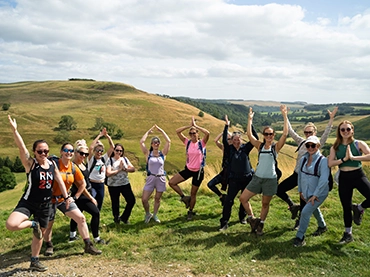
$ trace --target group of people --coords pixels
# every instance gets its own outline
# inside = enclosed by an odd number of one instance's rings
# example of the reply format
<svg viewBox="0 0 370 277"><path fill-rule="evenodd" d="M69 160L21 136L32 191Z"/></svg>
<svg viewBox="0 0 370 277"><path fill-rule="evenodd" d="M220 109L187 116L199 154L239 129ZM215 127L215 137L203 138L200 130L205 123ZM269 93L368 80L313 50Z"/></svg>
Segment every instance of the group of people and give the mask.
<svg viewBox="0 0 370 277"><path fill-rule="evenodd" d="M331 130L337 107L332 112L328 111L330 118L329 123L320 139L316 136L317 129L313 123L308 123L304 129L304 137L300 137L293 129L289 121L287 107L283 104L280 108L284 121L283 130L277 142L275 142L275 130L269 126L262 128L263 141L262 142L253 126L254 113L250 107L247 129L248 142L244 144L241 132L229 132L230 121L226 115L224 131L215 139L216 145L223 151L222 170L207 185L219 197L223 207L219 230L224 232L227 228L235 198L240 191L239 220L241 224L250 224L252 233L262 236L272 197L276 195L288 204L293 219L297 219L294 227L297 231L293 246L303 246L305 242L305 235L312 214L316 219L319 227L313 235L321 235L328 229L320 208L329 193L330 167L339 166L339 195L342 206L345 230L340 243L352 242L352 220L360 226L364 210L370 206L370 183L361 168L361 161L370 161L370 149L365 142L354 139L354 128L351 122L343 121L337 126L336 139L327 159L320 153L320 149L325 143ZM49 145L43 140L34 141L32 158L21 136L18 132L16 120L8 116L16 144L19 148L20 158L27 174L28 185L18 204L6 222L7 229L14 231L29 228L33 228L32 251L30 269L44 272L48 268L39 261L39 255L44 239L46 244L45 256L53 255L52 229L57 209L70 218L70 243L78 239L77 230L85 245L84 252L97 256L103 252L97 249L94 244L107 244L99 235L100 213L103 203L106 183L110 195L113 219L115 223L129 224L129 218L136 202L127 173L134 172L135 168L127 158L122 144L114 144L106 129L102 130L89 147L82 138L74 144L66 143L62 145L59 157L49 157ZM187 220L193 220L197 193L204 178L206 147L210 134L208 130L197 125L194 116L189 125L181 127L176 130L177 135L184 145L186 154L186 167L169 180L169 186L177 193L187 209ZM158 216L161 198L166 189L166 173L164 169L165 159L170 149L171 140L164 130L154 124L141 138L140 147L146 159L146 169L147 175L141 199L145 211L144 222L161 222ZM282 174L278 166L277 158L289 134L297 144L297 160L293 174L278 184ZM255 194L262 194L261 208L259 217L255 217L250 201ZM298 186L300 198L299 205L293 202L286 192ZM352 195L355 188L366 198L361 204L352 204ZM254 147L258 150L258 164L254 170L248 155ZM145 143L148 137L157 130L166 141L162 149L160 137L156 136L151 138L149 150ZM190 196L185 195L179 184L191 178ZM84 211L91 215L90 226L94 237L91 241ZM120 215L120 194L125 198L126 204L124 211ZM106 136L110 146L104 155L104 145L99 140ZM150 210L149 200L155 189L153 213ZM222 185L223 194L218 188L218 183ZM187 129L189 137L184 134ZM222 136L222 143L218 141ZM203 134L201 139L199 132Z"/></svg>

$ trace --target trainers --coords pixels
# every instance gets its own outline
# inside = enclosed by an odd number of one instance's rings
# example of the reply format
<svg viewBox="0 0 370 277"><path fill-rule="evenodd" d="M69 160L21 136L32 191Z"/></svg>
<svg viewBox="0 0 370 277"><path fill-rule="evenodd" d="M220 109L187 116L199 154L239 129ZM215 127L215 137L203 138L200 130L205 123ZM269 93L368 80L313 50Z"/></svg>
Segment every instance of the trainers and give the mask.
<svg viewBox="0 0 370 277"><path fill-rule="evenodd" d="M294 231L298 230L299 229L300 221L298 218L295 222L295 224L293 228L291 229Z"/></svg>
<svg viewBox="0 0 370 277"><path fill-rule="evenodd" d="M40 239L38 240L42 239L43 236L42 233L39 223L35 221L35 223L33 227L32 226L33 231L33 235L38 239Z"/></svg>
<svg viewBox="0 0 370 277"><path fill-rule="evenodd" d="M30 270L34 270L36 271L43 272L47 270L48 268L48 267L44 265L38 260L34 261L31 261L30 266Z"/></svg>
<svg viewBox="0 0 370 277"><path fill-rule="evenodd" d="M144 221L145 223L149 223L151 219L153 216L153 214L149 213L145 215Z"/></svg>
<svg viewBox="0 0 370 277"><path fill-rule="evenodd" d="M94 240L96 244L100 244L104 245L107 244L105 240L103 239L98 239L100 240L95 241L97 240Z"/></svg>
<svg viewBox="0 0 370 277"><path fill-rule="evenodd" d="M324 227L318 227L318 229L311 235L315 236L319 236L324 233L328 230L326 226Z"/></svg>
<svg viewBox="0 0 370 277"><path fill-rule="evenodd" d="M226 199L227 194L226 196L226 194L222 194L220 198L220 199L222 206L224 206Z"/></svg>
<svg viewBox="0 0 370 277"><path fill-rule="evenodd" d="M96 249L91 241L89 243L85 245L85 247L84 252L92 255L99 255L103 252L100 250Z"/></svg>
<svg viewBox="0 0 370 277"><path fill-rule="evenodd" d="M364 212L365 211L360 211L357 204L353 204L352 206L353 216L353 220L356 225L361 225L362 219Z"/></svg>
<svg viewBox="0 0 370 277"><path fill-rule="evenodd" d="M343 235L343 236L339 242L339 244L345 244L353 241L353 237L351 233L344 232Z"/></svg>
<svg viewBox="0 0 370 277"><path fill-rule="evenodd" d="M293 205L289 207L289 209L292 215L291 214L291 219L296 219L299 211L300 209L300 205L294 204Z"/></svg>
<svg viewBox="0 0 370 277"><path fill-rule="evenodd" d="M244 225L247 224L247 220L244 218L243 218L239 220L240 223Z"/></svg>
<svg viewBox="0 0 370 277"><path fill-rule="evenodd" d="M256 233L258 236L262 236L264 233L263 231L264 223L260 222L260 218L259 221L259 222L256 229Z"/></svg>
<svg viewBox="0 0 370 277"><path fill-rule="evenodd" d="M227 222L225 223L221 223L221 225L219 231L226 231L228 229L228 225Z"/></svg>
<svg viewBox="0 0 370 277"><path fill-rule="evenodd" d="M76 242L74 241L79 240L79 238L77 235L73 237L70 237L68 242L71 243Z"/></svg>
<svg viewBox="0 0 370 277"><path fill-rule="evenodd" d="M194 212L189 210L187 214L187 220L189 221L193 219L193 215L195 215L195 213Z"/></svg>
<svg viewBox="0 0 370 277"><path fill-rule="evenodd" d="M181 200L184 204L185 203L186 208L189 208L190 204L191 198L190 196L185 196L181 198Z"/></svg>
<svg viewBox="0 0 370 277"><path fill-rule="evenodd" d="M252 217L248 217L247 219L247 223L249 223L251 227L251 233L255 233L258 225L260 223L260 219L258 218Z"/></svg>
<svg viewBox="0 0 370 277"><path fill-rule="evenodd" d="M161 223L161 222L157 215L153 215L153 220L157 223Z"/></svg>
<svg viewBox="0 0 370 277"><path fill-rule="evenodd" d="M52 256L53 254L53 245L51 244L47 244L46 249L44 253L45 256Z"/></svg>
<svg viewBox="0 0 370 277"><path fill-rule="evenodd" d="M304 237L301 239L297 237L296 237L293 242L293 246L296 247L300 247L305 245L306 243L304 239Z"/></svg>

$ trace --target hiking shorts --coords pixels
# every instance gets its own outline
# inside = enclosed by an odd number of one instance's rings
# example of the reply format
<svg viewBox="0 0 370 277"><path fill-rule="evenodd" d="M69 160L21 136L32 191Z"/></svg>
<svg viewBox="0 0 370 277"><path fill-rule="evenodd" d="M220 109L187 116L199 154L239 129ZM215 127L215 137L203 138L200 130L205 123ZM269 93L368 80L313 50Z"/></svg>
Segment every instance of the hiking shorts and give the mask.
<svg viewBox="0 0 370 277"><path fill-rule="evenodd" d="M166 191L166 176L162 176L148 175L146 179L146 183L143 190L153 192L155 188L157 192L162 192Z"/></svg>
<svg viewBox="0 0 370 277"><path fill-rule="evenodd" d="M277 180L277 178L261 178L255 175L253 175L252 179L245 189L247 189L252 192L257 194L261 194L261 193L266 196L272 196L276 194L277 192L278 185Z"/></svg>
<svg viewBox="0 0 370 277"><path fill-rule="evenodd" d="M185 169L179 172L180 175L186 180L190 178L192 178L192 185L197 186L195 187L200 187L201 184L204 178L204 169L202 168L198 171L190 171L185 165Z"/></svg>
<svg viewBox="0 0 370 277"><path fill-rule="evenodd" d="M33 203L28 200L21 198L14 210L15 211L24 214L30 218L32 214L35 222L36 221L39 223L41 228L47 228L51 211L51 206L53 205L49 202L41 203Z"/></svg>
<svg viewBox="0 0 370 277"><path fill-rule="evenodd" d="M56 203L52 204L50 216L49 221L53 221L55 218L56 210L59 209L64 215L67 212L72 211L78 208L75 202L70 203L69 208L67 211L65 202L60 202L62 203Z"/></svg>

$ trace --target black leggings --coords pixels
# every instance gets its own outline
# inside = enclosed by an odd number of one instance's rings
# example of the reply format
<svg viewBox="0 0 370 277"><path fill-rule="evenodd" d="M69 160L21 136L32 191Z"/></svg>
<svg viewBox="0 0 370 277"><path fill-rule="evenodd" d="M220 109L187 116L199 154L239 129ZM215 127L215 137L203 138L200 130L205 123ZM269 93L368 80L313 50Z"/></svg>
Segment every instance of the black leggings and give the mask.
<svg viewBox="0 0 370 277"><path fill-rule="evenodd" d="M363 171L361 167L359 169L352 171L340 171L339 178L339 189L338 189L340 200L342 205L343 211L344 224L346 228L352 226L352 201L353 191L355 188L366 198L361 204L362 208L366 208L370 207L370 183Z"/></svg>
<svg viewBox="0 0 370 277"><path fill-rule="evenodd" d="M120 217L123 222L127 222L131 214L131 212L135 204L136 200L132 190L130 184L126 184L128 185L123 185L115 187L111 186L108 186L108 190L111 198L112 209L112 213L114 218L118 218L119 217L120 201L120 193L125 198L126 202L126 206L124 210L124 211Z"/></svg>
<svg viewBox="0 0 370 277"><path fill-rule="evenodd" d="M85 211L91 215L92 216L90 224L91 230L94 238L98 237L99 235L100 216L100 212L97 206L93 203L86 197L82 194L78 200L76 200L76 204L81 211L81 212ZM70 231L74 233L77 229L77 223L73 220L71 218L70 225Z"/></svg>

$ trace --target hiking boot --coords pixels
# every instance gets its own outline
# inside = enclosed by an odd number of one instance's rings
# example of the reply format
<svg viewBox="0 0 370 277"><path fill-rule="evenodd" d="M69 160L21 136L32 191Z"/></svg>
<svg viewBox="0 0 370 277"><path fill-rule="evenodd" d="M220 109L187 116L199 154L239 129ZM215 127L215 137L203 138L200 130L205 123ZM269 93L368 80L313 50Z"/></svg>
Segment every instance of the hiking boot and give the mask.
<svg viewBox="0 0 370 277"><path fill-rule="evenodd" d="M150 222L150 221L153 216L153 214L149 213L145 215L144 221L146 224Z"/></svg>
<svg viewBox="0 0 370 277"><path fill-rule="evenodd" d="M260 218L259 221L259 222L256 229L256 233L258 236L262 236L264 233L263 231L264 223L260 222Z"/></svg>
<svg viewBox="0 0 370 277"><path fill-rule="evenodd" d="M187 214L187 220L190 221L194 218L192 217L196 214L194 212L189 210Z"/></svg>
<svg viewBox="0 0 370 277"><path fill-rule="evenodd" d="M295 224L293 228L291 229L294 231L298 230L299 229L300 221L298 218L295 222Z"/></svg>
<svg viewBox="0 0 370 277"><path fill-rule="evenodd" d="M161 223L161 222L157 215L153 215L153 220L157 223Z"/></svg>
<svg viewBox="0 0 370 277"><path fill-rule="evenodd" d="M49 269L48 268L48 267L44 265L38 260L34 261L31 261L30 266L30 270L34 270L39 272L43 272Z"/></svg>
<svg viewBox="0 0 370 277"><path fill-rule="evenodd" d="M79 240L79 238L77 235L73 237L70 237L68 242L71 243L76 242L74 241Z"/></svg>
<svg viewBox="0 0 370 277"><path fill-rule="evenodd" d="M345 244L353 241L353 237L351 233L344 232L343 235L343 236L339 242L339 244Z"/></svg>
<svg viewBox="0 0 370 277"><path fill-rule="evenodd" d="M46 249L44 253L44 256L52 256L53 254L53 245L50 241L49 243L46 243Z"/></svg>
<svg viewBox="0 0 370 277"><path fill-rule="evenodd" d="M186 208L189 208L190 204L191 198L190 196L183 196L181 199L182 202L185 203Z"/></svg>
<svg viewBox="0 0 370 277"><path fill-rule="evenodd" d="M92 255L99 255L103 252L100 250L96 249L91 241L89 243L85 244L85 247L84 252Z"/></svg>
<svg viewBox="0 0 370 277"><path fill-rule="evenodd" d="M226 196L226 194L222 194L220 198L220 199L222 206L224 206L226 199L227 194Z"/></svg>
<svg viewBox="0 0 370 277"><path fill-rule="evenodd" d="M41 240L43 236L42 233L39 223L35 221L35 223L33 227L31 227L33 230L33 234L36 238L40 240L40 238Z"/></svg>
<svg viewBox="0 0 370 277"><path fill-rule="evenodd" d="M315 236L319 236L324 233L328 230L326 226L324 227L318 227L318 229L311 235Z"/></svg>
<svg viewBox="0 0 370 277"><path fill-rule="evenodd" d="M353 204L352 206L353 216L353 220L356 225L361 225L362 219L364 212L365 211L360 211L357 204Z"/></svg>
<svg viewBox="0 0 370 277"><path fill-rule="evenodd" d="M304 239L304 237L301 239L297 237L296 237L293 242L293 246L296 247L300 247L305 245L306 243Z"/></svg>
<svg viewBox="0 0 370 277"><path fill-rule="evenodd" d="M222 231L220 232L225 231L228 229L228 225L226 221L225 223L221 223L221 225L219 231Z"/></svg>
<svg viewBox="0 0 370 277"><path fill-rule="evenodd" d="M260 223L260 219L258 218L252 217L248 217L247 219L247 223L249 223L251 227L251 233L255 233L258 225Z"/></svg>
<svg viewBox="0 0 370 277"><path fill-rule="evenodd" d="M300 205L294 204L293 205L289 207L289 209L292 215L291 214L291 219L296 219L299 211L300 209Z"/></svg>
<svg viewBox="0 0 370 277"><path fill-rule="evenodd" d="M96 244L100 244L104 245L107 244L104 239L98 239L100 240L95 241L97 240L94 240Z"/></svg>

